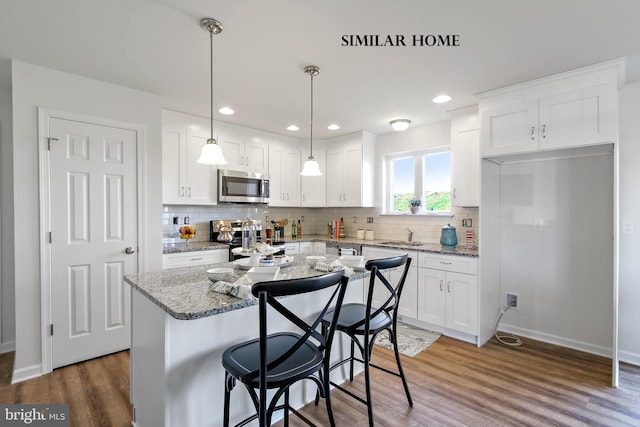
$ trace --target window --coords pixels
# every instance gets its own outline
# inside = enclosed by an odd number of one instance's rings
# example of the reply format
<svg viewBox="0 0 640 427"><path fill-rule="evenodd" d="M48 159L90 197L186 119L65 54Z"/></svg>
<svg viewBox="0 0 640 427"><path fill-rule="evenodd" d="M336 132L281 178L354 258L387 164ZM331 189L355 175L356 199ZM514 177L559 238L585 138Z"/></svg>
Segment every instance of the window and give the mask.
<svg viewBox="0 0 640 427"><path fill-rule="evenodd" d="M422 213L449 213L451 209L451 151L447 148L436 149L410 153L404 153L387 156L387 198L386 209L387 213L408 213L410 199L419 198L422 203Z"/></svg>

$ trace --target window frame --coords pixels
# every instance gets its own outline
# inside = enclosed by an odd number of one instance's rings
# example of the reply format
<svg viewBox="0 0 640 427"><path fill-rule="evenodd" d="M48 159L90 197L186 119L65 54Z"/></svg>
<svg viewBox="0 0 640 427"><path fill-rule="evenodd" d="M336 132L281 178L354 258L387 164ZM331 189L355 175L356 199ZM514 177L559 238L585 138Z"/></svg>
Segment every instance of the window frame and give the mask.
<svg viewBox="0 0 640 427"><path fill-rule="evenodd" d="M387 215L413 215L408 211L397 211L393 210L393 194L392 189L393 163L395 160L412 157L414 161L414 197L419 195L422 201L423 187L422 177L423 175L423 157L427 155L449 152L451 156L451 145L443 145L415 151L391 153L385 155L385 172L384 180L385 184L384 189L384 210ZM428 211L423 209L416 215L435 216L452 216L453 206L450 205L450 209L445 211ZM453 175L450 164L450 171L451 180ZM452 193L452 187L448 192Z"/></svg>

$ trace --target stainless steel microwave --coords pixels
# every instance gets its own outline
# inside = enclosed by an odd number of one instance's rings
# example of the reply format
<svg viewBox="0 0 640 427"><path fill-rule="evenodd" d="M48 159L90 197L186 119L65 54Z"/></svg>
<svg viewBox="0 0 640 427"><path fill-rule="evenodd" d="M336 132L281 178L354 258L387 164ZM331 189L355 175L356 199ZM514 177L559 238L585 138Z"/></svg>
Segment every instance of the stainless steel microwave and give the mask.
<svg viewBox="0 0 640 427"><path fill-rule="evenodd" d="M244 203L269 204L269 175L258 173L230 170L218 169L218 203Z"/></svg>

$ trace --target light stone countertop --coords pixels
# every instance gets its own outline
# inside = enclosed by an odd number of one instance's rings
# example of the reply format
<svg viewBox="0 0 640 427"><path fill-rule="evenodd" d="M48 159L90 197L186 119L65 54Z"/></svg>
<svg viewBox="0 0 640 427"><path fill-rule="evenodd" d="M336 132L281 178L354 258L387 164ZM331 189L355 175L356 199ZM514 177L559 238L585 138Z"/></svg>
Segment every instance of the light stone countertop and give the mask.
<svg viewBox="0 0 640 427"><path fill-rule="evenodd" d="M213 267L229 267L234 268L234 274L238 279L247 272L230 262L217 264L162 270L162 271L128 275L124 278L126 282L174 318L181 320L191 320L210 316L257 304L257 300L242 300L232 296L211 291L209 286L213 283L208 279L207 270ZM292 279L317 276L325 273L310 268L305 259L306 255L295 255L293 263L289 266L281 268L279 279ZM350 277L354 279L368 277L369 272L357 272ZM327 264L336 259L337 256L327 255Z"/></svg>
<svg viewBox="0 0 640 427"><path fill-rule="evenodd" d="M453 250L444 249L439 243L422 243L419 245L409 244L405 242L397 241L391 242L385 239L365 240L347 237L336 240L332 240L322 235L311 235L296 239L285 239L285 243L306 242L336 242L343 246L348 245L377 247L391 249L397 249L420 252L428 252L437 254L479 257L478 249L468 249L463 245L459 245ZM163 254L176 253L205 250L213 250L228 249L228 245L215 242L201 241L197 242L190 242L188 245L184 243L163 244Z"/></svg>

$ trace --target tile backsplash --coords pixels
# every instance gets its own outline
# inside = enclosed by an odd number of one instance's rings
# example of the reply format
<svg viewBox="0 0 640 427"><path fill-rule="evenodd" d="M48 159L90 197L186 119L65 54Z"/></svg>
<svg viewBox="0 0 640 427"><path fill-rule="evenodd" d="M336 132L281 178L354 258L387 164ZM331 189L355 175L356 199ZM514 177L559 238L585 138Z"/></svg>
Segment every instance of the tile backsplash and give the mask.
<svg viewBox="0 0 640 427"><path fill-rule="evenodd" d="M459 245L466 245L466 230L473 230L477 247L478 240L479 208L453 208L453 216L401 215L380 215L377 208L288 208L251 205L186 206L178 205L163 205L163 241L173 241L175 231L175 240L179 241L177 234L179 228L184 222L185 217L189 217L189 223L196 226L196 241L207 241L209 237L209 221L215 219L238 219L250 217L264 221L286 218L290 221L301 219L303 235L315 234L326 235L329 221L344 219L346 237L356 237L356 229L373 230L375 239L394 240L406 240L409 228L413 233L413 240L429 243L439 243L441 228L449 223L456 227ZM178 216L178 225L173 225L173 217ZM465 219L465 225L470 221L470 227L462 226ZM368 217L373 219L372 223L367 222ZM290 231L286 230L288 237Z"/></svg>

